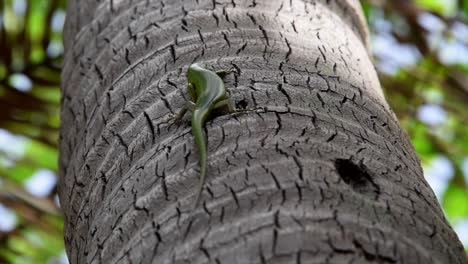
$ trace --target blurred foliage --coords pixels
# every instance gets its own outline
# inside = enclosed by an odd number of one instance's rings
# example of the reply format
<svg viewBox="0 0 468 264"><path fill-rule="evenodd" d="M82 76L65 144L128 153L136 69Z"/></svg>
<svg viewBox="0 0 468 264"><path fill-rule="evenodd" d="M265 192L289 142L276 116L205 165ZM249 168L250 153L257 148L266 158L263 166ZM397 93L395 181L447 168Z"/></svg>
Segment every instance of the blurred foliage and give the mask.
<svg viewBox="0 0 468 264"><path fill-rule="evenodd" d="M0 263L66 263L62 240L63 222L56 198L57 147L59 120L60 93L59 86L63 48L61 43L63 20L65 16L65 0L1 0L0 6ZM466 23L468 16L468 0L367 0L362 2L369 24L375 63L388 100L411 138L422 161L426 177L438 196L449 220L456 228L463 225L468 226L468 110L468 28ZM459 234L464 241L463 234ZM468 244L468 237L464 242Z"/></svg>
<svg viewBox="0 0 468 264"><path fill-rule="evenodd" d="M0 0L0 206L0 263L66 263L63 240L63 219L56 203L56 193L55 189L58 154L57 148L59 120L60 92L59 88L60 78L60 67L62 59L62 28L66 1L56 0Z"/></svg>
<svg viewBox="0 0 468 264"><path fill-rule="evenodd" d="M388 101L396 113L401 123L410 136L422 162L426 178L433 188L443 207L447 217L456 230L458 226L468 226L468 79L468 1L464 0L396 0L390 1L368 0L362 1L371 32L371 39L376 67ZM468 241L468 234L458 234L467 247Z"/></svg>

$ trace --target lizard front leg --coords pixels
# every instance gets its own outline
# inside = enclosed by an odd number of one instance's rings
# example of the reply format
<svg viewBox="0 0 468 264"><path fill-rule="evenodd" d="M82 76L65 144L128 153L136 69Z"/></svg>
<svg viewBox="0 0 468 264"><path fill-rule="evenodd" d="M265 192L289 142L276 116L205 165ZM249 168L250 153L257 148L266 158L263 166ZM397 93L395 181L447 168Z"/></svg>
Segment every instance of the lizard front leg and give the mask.
<svg viewBox="0 0 468 264"><path fill-rule="evenodd" d="M193 102L196 102L197 98L197 95L195 87L192 83L188 83L188 87L187 88L189 93L191 97Z"/></svg>
<svg viewBox="0 0 468 264"><path fill-rule="evenodd" d="M222 79L227 75L231 73L233 71L227 70L221 70L214 72Z"/></svg>
<svg viewBox="0 0 468 264"><path fill-rule="evenodd" d="M192 100L193 101L187 101L179 112L179 113L174 116L170 118L172 123L178 122L179 121L184 117L187 112L188 111L193 112L195 108L195 103L194 103L197 99L196 89L192 83L188 83L187 89Z"/></svg>

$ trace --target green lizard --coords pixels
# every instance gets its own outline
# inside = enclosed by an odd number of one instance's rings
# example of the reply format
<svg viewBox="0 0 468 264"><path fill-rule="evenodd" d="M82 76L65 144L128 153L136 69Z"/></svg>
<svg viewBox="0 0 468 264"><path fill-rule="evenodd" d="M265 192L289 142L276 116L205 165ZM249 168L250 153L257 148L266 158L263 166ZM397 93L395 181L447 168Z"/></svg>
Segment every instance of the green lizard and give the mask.
<svg viewBox="0 0 468 264"><path fill-rule="evenodd" d="M233 105L230 99L222 78L230 71L222 71L214 72L197 63L189 65L187 74L188 82L188 91L193 101L187 101L184 106L180 111L173 119L176 121L180 120L188 111L192 112L191 121L192 131L194 138L195 144L198 149L199 154L200 174L199 185L194 206L198 204L206 175L207 163L207 146L205 137L203 133L203 126L208 118L214 110L222 108L227 108L230 113L235 112L239 112Z"/></svg>

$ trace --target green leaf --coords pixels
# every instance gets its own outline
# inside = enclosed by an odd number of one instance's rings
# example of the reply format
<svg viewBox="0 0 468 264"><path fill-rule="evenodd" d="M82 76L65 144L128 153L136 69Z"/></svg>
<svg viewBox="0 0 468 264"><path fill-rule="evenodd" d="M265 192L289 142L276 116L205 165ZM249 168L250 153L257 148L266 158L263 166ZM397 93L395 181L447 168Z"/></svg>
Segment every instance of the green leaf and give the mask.
<svg viewBox="0 0 468 264"><path fill-rule="evenodd" d="M31 62L36 63L40 63L45 57L45 53L41 46L36 44L35 46L34 44L31 50L30 57Z"/></svg>
<svg viewBox="0 0 468 264"><path fill-rule="evenodd" d="M28 241L32 245L41 249L42 254L48 256L47 258L54 256L58 256L64 247L62 239L35 228L33 230L32 228L24 231L23 235Z"/></svg>
<svg viewBox="0 0 468 264"><path fill-rule="evenodd" d="M455 15L457 10L457 4L456 0L415 0L416 4L422 8L431 11L438 13L444 16L451 17Z"/></svg>
<svg viewBox="0 0 468 264"><path fill-rule="evenodd" d="M39 167L46 168L56 171L58 170L58 151L55 149L42 143L32 140L26 145L25 158L32 161Z"/></svg>
<svg viewBox="0 0 468 264"><path fill-rule="evenodd" d="M412 142L416 150L420 156L423 161L427 161L431 159L437 151L428 135L428 128L424 124L418 121L412 120L408 127L408 132L411 136Z"/></svg>
<svg viewBox="0 0 468 264"><path fill-rule="evenodd" d="M39 98L47 102L58 105L60 102L60 91L59 89L55 89L48 87L35 87L30 93Z"/></svg>
<svg viewBox="0 0 468 264"><path fill-rule="evenodd" d="M26 257L19 255L18 254L11 251L11 250L0 248L0 259L4 259L8 262L6 263L21 264L31 264L31 260L26 258Z"/></svg>
<svg viewBox="0 0 468 264"><path fill-rule="evenodd" d="M468 201L468 191L464 188L453 183L449 185L449 186L443 197L442 201L443 207L447 215L447 216L451 223L456 223L464 218L468 217L468 203L465 201Z"/></svg>
<svg viewBox="0 0 468 264"><path fill-rule="evenodd" d="M37 259L41 256L38 256L38 251L36 247L30 243L24 238L19 236L13 236L15 237L11 237L8 241L8 245L11 250L18 253L23 256L32 260Z"/></svg>
<svg viewBox="0 0 468 264"><path fill-rule="evenodd" d="M366 1L361 1L361 5L363 9L364 13L365 16L367 21L369 21L370 15L370 14L373 10L372 11L372 6Z"/></svg>
<svg viewBox="0 0 468 264"><path fill-rule="evenodd" d="M44 0L35 0L33 1L29 1L30 9L31 9L29 18L28 23L26 26L29 34L29 38L33 41L31 42L39 43L44 33L46 21L47 7L47 2Z"/></svg>
<svg viewBox="0 0 468 264"><path fill-rule="evenodd" d="M468 0L464 0L462 3L462 5L461 10L462 10L465 17L465 18L468 17Z"/></svg>
<svg viewBox="0 0 468 264"><path fill-rule="evenodd" d="M22 183L32 175L36 170L36 168L28 164L24 165L20 164L15 164L17 165L7 168L1 168L0 166L0 174L8 176L9 179L14 181L18 183Z"/></svg>

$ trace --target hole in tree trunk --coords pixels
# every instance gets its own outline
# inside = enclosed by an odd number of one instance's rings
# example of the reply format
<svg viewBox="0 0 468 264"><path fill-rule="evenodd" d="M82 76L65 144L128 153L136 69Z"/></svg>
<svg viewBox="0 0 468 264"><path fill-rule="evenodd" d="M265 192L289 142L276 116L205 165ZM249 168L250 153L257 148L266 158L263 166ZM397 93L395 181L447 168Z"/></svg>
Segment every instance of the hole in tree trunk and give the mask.
<svg viewBox="0 0 468 264"><path fill-rule="evenodd" d="M247 105L248 107L248 102L244 99L240 100L236 105L236 107L242 109L246 109Z"/></svg>
<svg viewBox="0 0 468 264"><path fill-rule="evenodd" d="M335 166L339 175L344 182L348 185L356 192L369 197L373 199L377 199L380 192L380 187L373 181L372 177L368 172L367 168L362 164L358 165L349 160L343 159L337 159L335 162Z"/></svg>

